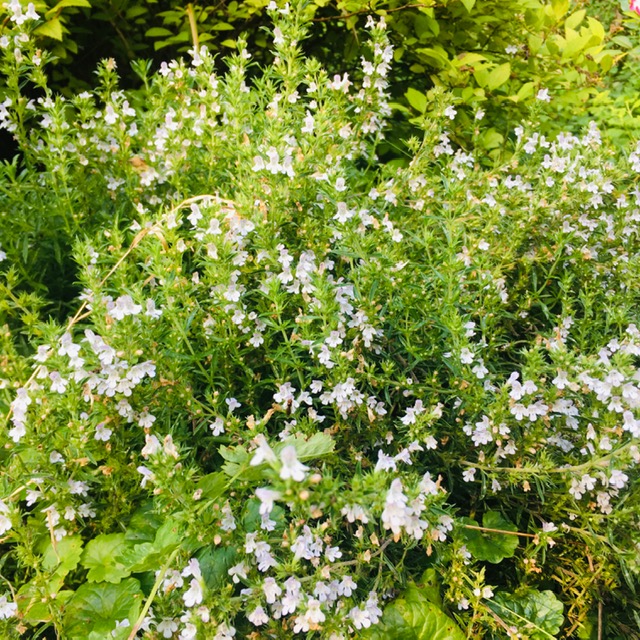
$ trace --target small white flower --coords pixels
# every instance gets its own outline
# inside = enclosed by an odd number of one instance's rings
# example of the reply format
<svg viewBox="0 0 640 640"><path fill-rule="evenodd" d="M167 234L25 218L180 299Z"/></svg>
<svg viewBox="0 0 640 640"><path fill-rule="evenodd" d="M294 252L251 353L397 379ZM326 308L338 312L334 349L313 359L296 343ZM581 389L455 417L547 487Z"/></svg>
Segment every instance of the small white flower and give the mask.
<svg viewBox="0 0 640 640"><path fill-rule="evenodd" d="M16 615L18 607L14 602L9 601L6 594L0 597L0 619L7 619Z"/></svg>
<svg viewBox="0 0 640 640"><path fill-rule="evenodd" d="M452 106L448 106L444 111L444 115L451 120L454 120L456 116L457 112L457 110Z"/></svg>
<svg viewBox="0 0 640 640"><path fill-rule="evenodd" d="M536 95L536 99L540 101L546 102L550 102L551 98L548 89L544 88L545 89L540 89Z"/></svg>
<svg viewBox="0 0 640 640"><path fill-rule="evenodd" d="M280 458L282 465L280 472L280 476L282 479L286 479L290 478L297 482L303 481L309 468L298 461L296 450L294 446L288 445L281 451Z"/></svg>
<svg viewBox="0 0 640 640"><path fill-rule="evenodd" d="M188 591L183 595L183 599L185 603L185 606L189 608L201 603L203 599L203 592L202 587L198 579L193 578L190 583L190 587Z"/></svg>
<svg viewBox="0 0 640 640"><path fill-rule="evenodd" d="M269 617L262 606L259 606L251 612L247 617L250 622L256 626L259 626L265 624L269 621Z"/></svg>

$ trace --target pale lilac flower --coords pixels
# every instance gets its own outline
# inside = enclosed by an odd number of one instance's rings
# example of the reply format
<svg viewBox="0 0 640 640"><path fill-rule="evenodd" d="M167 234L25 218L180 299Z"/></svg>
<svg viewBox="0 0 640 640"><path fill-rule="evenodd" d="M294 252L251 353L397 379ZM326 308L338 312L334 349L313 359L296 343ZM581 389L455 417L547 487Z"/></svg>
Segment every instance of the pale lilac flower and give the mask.
<svg viewBox="0 0 640 640"><path fill-rule="evenodd" d="M536 95L536 99L540 101L546 102L550 102L551 98L548 89L544 88L540 89Z"/></svg>
<svg viewBox="0 0 640 640"><path fill-rule="evenodd" d="M259 606L247 615L248 620L255 626L259 626L265 624L269 621L269 617L262 606Z"/></svg>

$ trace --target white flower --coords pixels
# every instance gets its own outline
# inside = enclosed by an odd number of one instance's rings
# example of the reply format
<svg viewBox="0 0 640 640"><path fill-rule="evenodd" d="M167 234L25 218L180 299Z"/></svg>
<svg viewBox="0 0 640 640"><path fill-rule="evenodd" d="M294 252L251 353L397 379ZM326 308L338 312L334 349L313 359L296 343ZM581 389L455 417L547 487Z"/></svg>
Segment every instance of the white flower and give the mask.
<svg viewBox="0 0 640 640"><path fill-rule="evenodd" d="M282 594L282 590L277 584L274 578L269 577L265 579L262 587L265 597L267 603L271 604L275 603L277 598Z"/></svg>
<svg viewBox="0 0 640 640"><path fill-rule="evenodd" d="M258 488L255 492L256 497L260 500L261 503L259 509L259 513L262 515L269 515L273 509L275 500L279 499L282 495L280 492L266 488Z"/></svg>
<svg viewBox="0 0 640 640"><path fill-rule="evenodd" d="M162 448L161 444L157 437L153 435L146 434L145 437L146 445L141 449L141 454L145 459L149 457L158 453Z"/></svg>
<svg viewBox="0 0 640 640"><path fill-rule="evenodd" d="M474 468L470 468L464 472L462 477L465 482L472 482L474 479L476 473L476 469Z"/></svg>
<svg viewBox="0 0 640 640"><path fill-rule="evenodd" d="M269 617L262 606L259 606L251 612L247 617L250 622L256 626L261 626L259 625L265 624L269 621Z"/></svg>
<svg viewBox="0 0 640 640"><path fill-rule="evenodd" d="M203 599L203 591L199 579L193 578L190 583L190 587L188 591L183 595L183 599L186 607L192 607L197 604L201 603Z"/></svg>
<svg viewBox="0 0 640 640"><path fill-rule="evenodd" d="M545 102L550 102L551 98L548 89L544 88L539 90L536 96L536 99Z"/></svg>
<svg viewBox="0 0 640 640"><path fill-rule="evenodd" d="M128 315L138 315L142 310L142 306L134 303L130 295L124 295L117 298L113 306L109 311L109 315L116 320L121 320Z"/></svg>
<svg viewBox="0 0 640 640"><path fill-rule="evenodd" d="M225 432L224 424L224 420L218 416L209 426L212 432L213 436L218 436Z"/></svg>
<svg viewBox="0 0 640 640"><path fill-rule="evenodd" d="M261 464L266 461L269 462L275 462L277 459L275 454L267 442L265 437L263 434L259 434L254 440L258 445L258 446L250 463L251 466L256 466Z"/></svg>
<svg viewBox="0 0 640 640"><path fill-rule="evenodd" d="M471 364L473 361L473 355L471 351L467 348L463 348L460 353L460 360L462 364Z"/></svg>
<svg viewBox="0 0 640 640"><path fill-rule="evenodd" d="M10 512L9 507L5 503L5 502L0 500L0 535L4 535L12 526L11 519L7 516Z"/></svg>
<svg viewBox="0 0 640 640"><path fill-rule="evenodd" d="M101 422L96 426L94 438L101 441L107 442L110 438L113 432L105 426L106 422Z"/></svg>
<svg viewBox="0 0 640 640"><path fill-rule="evenodd" d="M18 607L15 603L8 600L6 594L0 597L0 619L7 619L16 615Z"/></svg>
<svg viewBox="0 0 640 640"><path fill-rule="evenodd" d="M160 623L157 624L156 628L157 632L162 633L163 638L172 638L174 634L178 629L178 625L173 619L169 618L163 618Z"/></svg>
<svg viewBox="0 0 640 640"><path fill-rule="evenodd" d="M454 120L456 116L457 112L457 110L452 106L448 106L444 111L444 115L451 120Z"/></svg>
<svg viewBox="0 0 640 640"><path fill-rule="evenodd" d="M147 482L155 480L155 474L145 466L138 466L137 471L142 475L142 479L139 485L143 488L146 486Z"/></svg>
<svg viewBox="0 0 640 640"><path fill-rule="evenodd" d="M294 446L288 445L281 451L280 458L282 465L279 475L281 479L286 479L290 478L297 482L303 481L309 468L298 461L296 450Z"/></svg>

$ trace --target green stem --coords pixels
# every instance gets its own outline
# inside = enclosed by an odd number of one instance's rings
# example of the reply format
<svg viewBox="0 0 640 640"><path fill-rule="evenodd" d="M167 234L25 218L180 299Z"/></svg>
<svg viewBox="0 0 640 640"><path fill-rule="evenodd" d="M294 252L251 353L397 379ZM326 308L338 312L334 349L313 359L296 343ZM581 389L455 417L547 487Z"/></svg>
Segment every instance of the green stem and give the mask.
<svg viewBox="0 0 640 640"><path fill-rule="evenodd" d="M128 640L135 640L136 635L144 621L164 577L170 566L173 562L180 550L178 546L172 553L161 569L145 604L128 637Z"/></svg>

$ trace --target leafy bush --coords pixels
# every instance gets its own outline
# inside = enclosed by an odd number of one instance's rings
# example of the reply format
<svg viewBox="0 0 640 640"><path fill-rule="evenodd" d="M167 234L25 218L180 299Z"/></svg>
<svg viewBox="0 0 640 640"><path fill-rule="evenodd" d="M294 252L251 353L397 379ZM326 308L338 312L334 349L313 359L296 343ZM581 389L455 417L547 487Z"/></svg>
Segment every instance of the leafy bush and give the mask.
<svg viewBox="0 0 640 640"><path fill-rule="evenodd" d="M390 111L386 89L392 54L383 23L369 21L371 47L357 88L347 73L330 77L318 62L300 54L306 19L298 5L272 8L274 64L257 73L242 42L220 76L206 48L145 76L143 100L121 90L111 60L100 66L100 87L67 100L49 90L27 21L15 27L2 67L12 92L0 111L1 126L16 135L25 156L3 169L0 192L2 271L2 454L0 522L3 550L0 616L4 637L135 638L319 637L332 638L597 637L632 637L639 610L634 594L640 567L638 513L640 334L638 318L640 147L625 156L608 149L596 127L546 140L534 120L516 129L512 160L489 170L451 143L446 128L457 115L448 94L436 95L436 114L420 118L421 137L406 141L412 157L407 166L380 165L376 155ZM81 294L58 310L62 319L40 320L41 289L52 281L44 241L58 247L60 263L71 269L65 243L72 242ZM31 102L21 92L26 78L40 89ZM56 280L69 298L74 285L67 275Z"/></svg>
<svg viewBox="0 0 640 640"><path fill-rule="evenodd" d="M545 133L558 133L560 124L584 112L584 126L596 114L608 121L608 112L622 108L603 91L606 73L623 64L633 33L629 28L613 38L588 3L564 0L439 0L428 3L387 2L314 0L305 4L305 18L316 23L311 37L305 41L304 52L321 60L331 74L357 68L366 34L364 27L368 15L386 16L394 49L395 71L390 91L403 118L399 118L391 142L383 151L397 155L395 148L411 129L406 119L437 108L433 87L452 91L455 104L462 108L452 136L461 146L469 146L477 112L485 112L486 124L474 144L494 157L499 155L509 132L525 116L541 89L554 96L553 109L540 124ZM64 0L43 11L43 19L34 32L62 63L55 68L56 86L90 88L94 61L113 56L126 75L128 87L138 79L128 71L129 63L139 57L159 60L157 51L186 52L192 45L206 44L211 51L232 51L240 38L247 41L257 60L264 65L272 62L267 36L267 1L189 4L167 1L126 3L101 0ZM630 135L628 125L615 133L626 144Z"/></svg>

